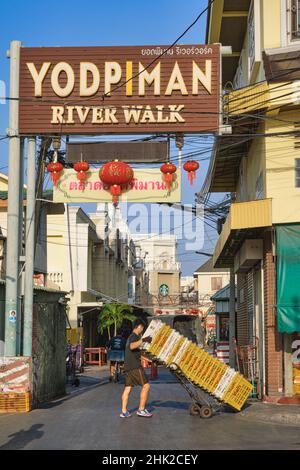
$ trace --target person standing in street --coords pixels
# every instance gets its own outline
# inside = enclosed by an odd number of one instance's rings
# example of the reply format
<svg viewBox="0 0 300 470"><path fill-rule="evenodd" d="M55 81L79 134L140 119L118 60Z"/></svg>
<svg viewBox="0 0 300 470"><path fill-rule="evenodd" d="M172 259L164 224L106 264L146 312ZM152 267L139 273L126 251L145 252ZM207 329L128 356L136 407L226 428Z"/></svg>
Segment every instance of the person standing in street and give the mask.
<svg viewBox="0 0 300 470"><path fill-rule="evenodd" d="M110 364L110 375L109 379L111 383L114 379L116 371L117 363L124 363L126 339L123 336L122 332L118 331L116 336L115 336L108 342L107 347L107 360Z"/></svg>
<svg viewBox="0 0 300 470"><path fill-rule="evenodd" d="M151 342L151 337L147 337L142 340L142 335L145 328L145 323L140 319L135 319L133 330L127 341L125 351L125 362L124 366L125 376L125 387L122 396L122 411L120 415L121 418L127 418L132 416L127 409L128 402L132 387L137 386L141 386L140 401L137 416L149 418L153 415L146 408L146 403L150 389L150 385L141 364L141 352L140 347L143 342Z"/></svg>

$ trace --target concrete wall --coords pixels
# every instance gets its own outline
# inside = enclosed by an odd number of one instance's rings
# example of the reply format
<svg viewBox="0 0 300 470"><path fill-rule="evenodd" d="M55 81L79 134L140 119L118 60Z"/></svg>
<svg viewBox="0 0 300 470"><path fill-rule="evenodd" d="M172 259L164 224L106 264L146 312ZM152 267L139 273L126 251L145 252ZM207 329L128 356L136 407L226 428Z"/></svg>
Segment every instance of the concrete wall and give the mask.
<svg viewBox="0 0 300 470"><path fill-rule="evenodd" d="M299 222L300 218L299 205L300 188L295 187L295 159L300 157L299 149L294 146L298 138L291 137L277 137L276 139L272 138L266 138L266 145L267 152L266 159L266 198L272 198L272 223L282 223ZM275 120L267 123L265 131L274 133L294 130L294 124ZM295 121L299 120L299 111L283 112L278 115L278 119L289 121Z"/></svg>
<svg viewBox="0 0 300 470"><path fill-rule="evenodd" d="M204 296L210 297L211 296L217 292L216 290L212 290L212 278L217 277L221 277L222 279L222 283L221 288L225 287L229 282L230 274L227 272L216 272L214 273L195 273L195 276L197 276L197 284L198 296L199 300Z"/></svg>
<svg viewBox="0 0 300 470"><path fill-rule="evenodd" d="M4 346L5 326L5 285L4 283L0 283L0 355L4 355Z"/></svg>
<svg viewBox="0 0 300 470"><path fill-rule="evenodd" d="M156 271L150 271L149 274L150 285L149 290L152 295L159 295L159 287L163 284L167 284L169 288L169 295L175 295L180 293L180 272L167 273Z"/></svg>
<svg viewBox="0 0 300 470"><path fill-rule="evenodd" d="M44 289L34 289L34 296L33 323L33 401L34 405L44 402L65 394L66 370L66 322L65 307L58 303L59 298L64 297L64 294L60 292L51 292ZM0 354L4 353L5 303L5 283L0 284Z"/></svg>
<svg viewBox="0 0 300 470"><path fill-rule="evenodd" d="M65 394L66 372L66 324L65 307L57 302L59 298L64 296L60 293L53 293L42 290L35 290L35 299L33 315L33 395L35 404L41 403Z"/></svg>
<svg viewBox="0 0 300 470"><path fill-rule="evenodd" d="M236 192L237 202L243 202L257 199L256 194L257 181L261 174L263 191L260 197L261 198L269 197L266 194L266 141L262 138L258 138L253 140L247 156L242 159L239 171L239 178ZM264 132L264 124L258 127L258 132Z"/></svg>
<svg viewBox="0 0 300 470"><path fill-rule="evenodd" d="M280 8L281 10L280 0L261 0L262 39L262 43L261 45L262 49L268 49L280 47L281 43L281 17Z"/></svg>

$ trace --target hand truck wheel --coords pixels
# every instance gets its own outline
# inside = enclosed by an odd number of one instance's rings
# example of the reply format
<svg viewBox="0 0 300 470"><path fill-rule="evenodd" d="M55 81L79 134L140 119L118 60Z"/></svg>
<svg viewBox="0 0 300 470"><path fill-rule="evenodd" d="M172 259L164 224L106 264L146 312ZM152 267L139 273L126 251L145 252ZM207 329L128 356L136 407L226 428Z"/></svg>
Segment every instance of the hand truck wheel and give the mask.
<svg viewBox="0 0 300 470"><path fill-rule="evenodd" d="M200 417L206 419L211 418L213 413L212 408L208 406L202 406L200 409Z"/></svg>
<svg viewBox="0 0 300 470"><path fill-rule="evenodd" d="M197 416L201 415L201 406L199 404L195 403L194 403L190 406L189 411L192 416Z"/></svg>

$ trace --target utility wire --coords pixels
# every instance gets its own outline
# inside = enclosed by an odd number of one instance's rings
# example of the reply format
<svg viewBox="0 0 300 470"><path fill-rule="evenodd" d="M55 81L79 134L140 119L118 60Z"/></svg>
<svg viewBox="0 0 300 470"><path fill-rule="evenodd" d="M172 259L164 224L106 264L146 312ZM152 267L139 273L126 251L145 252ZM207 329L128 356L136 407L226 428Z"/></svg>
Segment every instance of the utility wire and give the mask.
<svg viewBox="0 0 300 470"><path fill-rule="evenodd" d="M124 86L129 82L136 78L150 67L162 57L173 47L177 44L179 40L183 38L187 33L199 20L204 14L205 12L209 10L211 6L214 2L214 0L210 0L208 3L207 7L199 13L199 14L195 19L177 39L169 46L158 56L153 59L143 70L136 74L132 77L119 85L113 88L110 92L103 95L102 96L103 101L107 96L109 96L115 91Z"/></svg>

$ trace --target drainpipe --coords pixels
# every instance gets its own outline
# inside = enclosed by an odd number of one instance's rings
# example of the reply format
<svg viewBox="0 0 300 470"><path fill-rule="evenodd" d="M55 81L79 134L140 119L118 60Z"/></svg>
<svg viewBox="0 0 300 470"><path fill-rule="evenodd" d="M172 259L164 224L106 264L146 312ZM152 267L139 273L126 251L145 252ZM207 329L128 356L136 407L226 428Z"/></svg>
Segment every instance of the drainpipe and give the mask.
<svg viewBox="0 0 300 470"><path fill-rule="evenodd" d="M235 342L236 320L235 291L235 275L233 266L230 270L230 287L229 310L229 363L230 367L234 368L236 367L235 346Z"/></svg>
<svg viewBox="0 0 300 470"><path fill-rule="evenodd" d="M265 317L264 294L264 271L263 260L261 260L261 306L262 304L261 313L259 316L259 342L260 340L259 349L259 355L260 377L260 383L262 399L266 393L265 386L266 382L265 375L265 327L264 329L265 321Z"/></svg>

